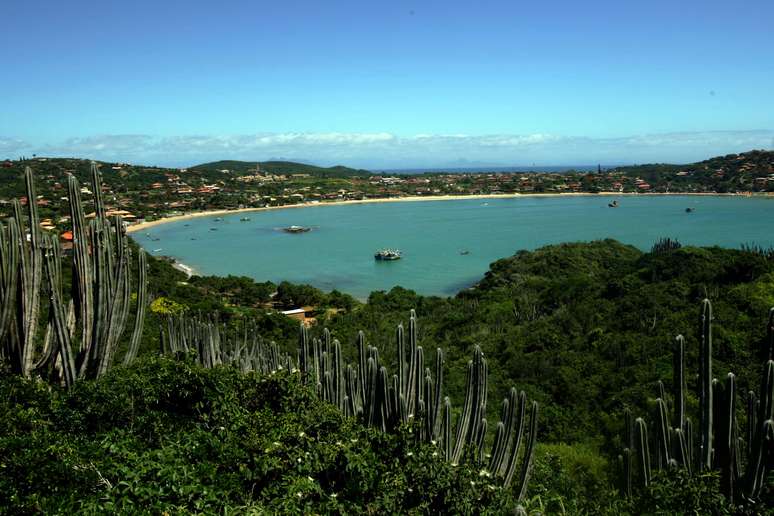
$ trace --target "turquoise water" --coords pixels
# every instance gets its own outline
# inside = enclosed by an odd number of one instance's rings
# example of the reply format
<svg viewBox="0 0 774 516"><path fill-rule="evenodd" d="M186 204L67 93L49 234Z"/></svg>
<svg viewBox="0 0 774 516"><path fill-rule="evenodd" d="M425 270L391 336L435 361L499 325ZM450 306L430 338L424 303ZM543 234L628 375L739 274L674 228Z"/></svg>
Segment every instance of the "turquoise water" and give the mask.
<svg viewBox="0 0 774 516"><path fill-rule="evenodd" d="M755 243L765 247L774 246L774 199L726 197L652 196L619 198L620 208L608 208L611 197L571 196L447 201L406 202L312 207L223 216L220 222L210 217L167 223L133 235L138 242L153 254L172 256L203 274L244 275L263 281L307 283L325 290L339 289L363 300L373 290L387 290L397 284L427 295L452 295L479 280L494 260L512 255L520 249L532 249L551 243L592 240L610 237L646 250L660 237L674 237L684 244L715 245L737 248L742 244ZM376 262L373 253L383 247L400 248L404 259L392 262ZM279 229L293 224L314 227L309 233L288 234ZM694 213L685 213L686 206L695 208ZM246 215L252 220L239 222Z"/></svg>

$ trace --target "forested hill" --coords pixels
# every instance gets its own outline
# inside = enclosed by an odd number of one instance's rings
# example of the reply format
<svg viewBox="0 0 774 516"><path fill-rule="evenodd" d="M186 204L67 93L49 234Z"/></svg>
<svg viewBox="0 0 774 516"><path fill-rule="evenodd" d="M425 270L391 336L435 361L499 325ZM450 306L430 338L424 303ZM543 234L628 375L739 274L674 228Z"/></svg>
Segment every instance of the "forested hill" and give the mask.
<svg viewBox="0 0 774 516"><path fill-rule="evenodd" d="M640 178L652 185L669 184L673 190L685 190L688 185L697 185L703 187L704 191L723 192L750 191L774 191L774 151L753 150L748 152L715 157L699 162L685 165L665 164L650 164L620 167L609 172L631 177Z"/></svg>
<svg viewBox="0 0 774 516"><path fill-rule="evenodd" d="M687 337L689 370L697 371L697 322L702 299L709 296L715 307L717 345L715 355L718 374L734 371L745 387L758 385L762 360L756 353L765 334L767 311L774 303L774 262L763 253L717 248L685 248L647 253L611 240L550 246L496 261L478 285L451 298L422 297L403 289L372 293L366 305L328 324L342 342L354 342L357 329L363 329L383 349L389 351L393 325L404 319L409 308L416 308L425 349L445 348L453 369L464 370L463 364L472 346L479 344L490 359L490 382L495 400L513 384L525 389L531 398L540 401L544 415L541 419L542 442L615 442L622 422L622 411L625 406L645 408L646 400L654 398L656 380L671 384L672 345L678 333ZM449 377L450 393L461 396L464 377Z"/></svg>
<svg viewBox="0 0 774 516"><path fill-rule="evenodd" d="M394 366L396 324L407 321L409 310L416 309L420 344L426 351L425 363L432 363L435 348L444 349L446 365L445 387L456 409L464 398L466 365L472 348L479 344L488 360L490 399L500 399L514 385L541 406L536 475L530 493L561 496L569 513L598 513L620 475L615 463L624 446L624 409L653 422L653 403L658 394L658 380L671 390L673 349L676 335L685 335L688 414L696 422L696 402L701 300L710 298L714 306L713 372L718 377L735 372L740 392L759 390L768 311L774 304L774 256L765 250L657 246L651 253L611 240L548 246L495 261L479 283L451 298L425 297L400 287L371 294L365 305L337 292L325 294L309 286L278 285L273 300L290 306L315 305L318 324L310 329L311 336L319 337L324 326L342 343L342 353L347 360L356 360L357 330L362 330L368 343L377 347L389 369ZM246 314L252 313L263 332L290 352L297 351L296 325L266 315L259 303L268 301L274 286L242 278L194 278L184 283L155 259L150 282L156 295L169 299L176 310L217 312L237 325ZM488 419L497 422L499 405L490 402ZM152 314L149 336L157 335L156 314Z"/></svg>
<svg viewBox="0 0 774 516"><path fill-rule="evenodd" d="M343 353L353 359L358 329L391 360L395 326L405 320L410 309L416 309L423 347L428 350L445 349L451 371L462 371L474 345L479 344L490 359L492 399L500 398L515 384L542 405L541 442L582 442L615 441L625 406L644 407L659 379L670 385L672 344L679 333L688 338L688 369L695 371L697 352L697 322L701 300L708 296L715 305L718 375L734 370L741 386L757 386L762 361L755 351L764 335L768 308L774 306L774 258L761 251L687 247L646 253L612 240L549 246L497 260L478 284L451 298L427 297L397 286L391 292L373 292L365 305L339 293L325 294L311 287L280 285L275 300L287 300L287 306L310 305L318 306L318 332L325 324L343 344ZM172 272L159 269L150 281L158 293L192 310L225 311L238 317L250 304L268 301L272 287L244 278L194 278L183 286L174 283ZM293 353L296 348L296 328L265 319L268 333ZM465 374L451 373L446 381L453 399L463 399Z"/></svg>
<svg viewBox="0 0 774 516"><path fill-rule="evenodd" d="M243 175L255 173L259 169L261 174L284 175L302 174L322 178L335 178L365 176L372 175L368 170L355 169L339 165L326 168L308 164L286 161L270 161L262 162L246 161L222 160L193 166L188 170L218 172L226 170L235 175Z"/></svg>

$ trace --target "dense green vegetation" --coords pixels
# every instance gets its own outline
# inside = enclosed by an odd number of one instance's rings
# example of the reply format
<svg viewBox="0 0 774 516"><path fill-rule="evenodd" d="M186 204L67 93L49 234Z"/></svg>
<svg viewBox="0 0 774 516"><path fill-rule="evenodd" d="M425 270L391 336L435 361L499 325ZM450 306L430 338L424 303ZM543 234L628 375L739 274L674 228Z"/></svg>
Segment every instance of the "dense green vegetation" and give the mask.
<svg viewBox="0 0 774 516"><path fill-rule="evenodd" d="M481 478L477 469L454 467L437 458L437 448L417 444L409 428L392 435L370 430L349 419L301 385L297 375L279 374L269 377L243 374L232 368L207 369L165 358L142 360L131 368L116 368L99 382L84 382L65 392L4 374L0 382L0 512L10 513L148 513L270 513L295 514L311 512L365 514L404 513L408 511L459 513L477 511L501 514L514 506L513 496Z"/></svg>
<svg viewBox="0 0 774 516"><path fill-rule="evenodd" d="M205 369L187 360L147 357L128 367L115 368L99 381L83 381L67 392L12 375L0 374L0 511L5 514L60 513L254 514L263 512L289 514L309 513L388 514L404 513L495 514L512 513L516 506L513 492L500 489L477 469L464 465L455 467L438 457L438 448L417 443L411 426L392 435L364 427L321 400L294 375L283 373L264 378L225 367ZM526 509L550 513L635 514L643 500L650 513L671 514L681 511L709 514L728 514L716 490L717 477L709 474L699 478L657 476L641 497L631 503L616 496L609 484L607 465L580 446L549 445L539 447Z"/></svg>
<svg viewBox="0 0 774 516"><path fill-rule="evenodd" d="M761 383L762 364L773 356L774 328L765 324L774 300L774 262L770 250L683 247L673 240L658 241L649 254L611 240L550 246L497 261L478 284L452 298L423 297L403 288L373 293L364 305L340 292L325 293L306 285L259 283L240 277L187 279L164 260L149 260L149 316L143 319L144 259L134 264L118 218L108 225L97 195L95 220L87 224L76 214L72 273L69 259L60 260L58 242L39 232L35 204L28 204L26 222L19 204L14 205L15 217L0 228L0 360L0 469L0 509L15 512L193 511L368 512L500 512L516 510L517 504L551 513L760 513L774 506L774 413L774 362L767 362L767 382ZM502 487L502 468L487 469L486 449L496 458L500 431L487 433L487 421L499 421L496 403L443 404L443 425L432 424L428 414L441 414L430 371L424 374L419 345L427 350L444 348L443 394L454 400L510 399L499 420L515 405L514 384L542 406L537 454L513 452L534 475L525 499L520 489ZM727 499L729 471L753 470L750 448L744 454L721 447L697 463L719 465L721 472L662 467L669 455L664 421L678 399L692 421L727 421L725 437L732 438L757 413L762 432L751 431L762 475L752 500ZM644 474L627 499L615 491L631 489L618 460L625 447L633 450L631 413L646 416L635 424L642 443L648 426L658 454L637 450L660 471ZM298 325L274 309L314 304L318 322L299 341ZM674 374L674 336L686 336L679 369L702 371L677 386ZM714 373L737 375L711 389L727 408L705 400ZM71 177L68 184L72 205L80 207L79 184ZM405 342L395 328L414 308ZM164 350L176 358L154 358L160 349L159 328L166 328ZM409 384L387 375L408 365ZM125 332L130 306L137 311L135 331ZM527 450L533 450L536 417L531 414ZM35 198L31 174L27 173L28 198ZM368 383L364 379L365 343L368 347ZM709 321L713 321L713 345L708 345ZM750 392L759 386L760 409ZM133 366L126 367L137 353L145 358ZM746 415L733 404L752 404ZM131 284L140 283L138 296L131 296Z"/></svg>
<svg viewBox="0 0 774 516"><path fill-rule="evenodd" d="M461 399L464 391L463 367L474 344L480 344L489 360L491 397L500 399L513 384L541 403L540 447L536 469L539 473L542 453L559 450L564 459L583 466L584 482L568 483L564 494L581 508L592 510L588 503L618 480L617 457L624 448L624 409L629 408L638 415L651 415L659 379L669 387L672 381L672 348L676 334L686 335L686 369L697 371L700 304L704 297L712 298L715 309L715 369L720 377L730 370L736 374L743 407L748 389L758 389L762 370L767 311L774 303L774 264L768 252L658 245L649 254L611 240L550 246L497 261L478 285L451 298L422 297L398 286L389 292L373 292L366 303L319 319L344 343L344 355L354 359L357 330L364 330L368 341L380 348L387 362L394 354L392 330L411 308L418 310L420 341L425 348L441 347L446 351L449 374L445 380L452 399ZM274 338L290 352L295 348L296 328L290 324L283 330L272 329ZM694 418L698 407L696 377L688 376L688 411ZM193 285L171 286L167 294L185 304L176 289L191 289ZM490 420L497 421L496 407L490 403Z"/></svg>

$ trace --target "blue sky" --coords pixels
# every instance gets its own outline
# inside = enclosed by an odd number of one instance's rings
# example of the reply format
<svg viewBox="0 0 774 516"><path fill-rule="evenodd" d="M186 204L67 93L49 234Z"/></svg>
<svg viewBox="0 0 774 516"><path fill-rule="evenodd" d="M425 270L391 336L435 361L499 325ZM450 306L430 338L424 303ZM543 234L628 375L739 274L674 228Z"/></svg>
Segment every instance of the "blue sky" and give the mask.
<svg viewBox="0 0 774 516"><path fill-rule="evenodd" d="M732 1L543 1L327 1L240 2L156 1L59 1L7 0L0 7L0 158L23 154L66 155L180 166L210 159L296 159L324 164L342 163L373 168L433 166L624 163L655 161L692 161L713 155L774 146L774 3L769 0Z"/></svg>

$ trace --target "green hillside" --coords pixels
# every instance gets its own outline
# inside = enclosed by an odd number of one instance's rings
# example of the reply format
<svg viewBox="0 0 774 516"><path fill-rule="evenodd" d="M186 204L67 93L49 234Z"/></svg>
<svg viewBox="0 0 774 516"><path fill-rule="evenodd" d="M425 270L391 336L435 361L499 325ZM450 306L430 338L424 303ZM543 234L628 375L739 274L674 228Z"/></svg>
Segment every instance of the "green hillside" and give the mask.
<svg viewBox="0 0 774 516"><path fill-rule="evenodd" d="M168 262L149 257L147 270L135 244L125 241L119 220L74 218L73 257L60 257L55 238L26 230L38 220L37 203L29 203L0 229L0 513L332 513L434 513L543 514L766 514L774 505L774 312L774 250L683 247L663 239L648 253L612 240L547 246L495 261L477 285L449 298L421 296L405 288L373 292L365 304L339 292L325 293L307 285L257 283L248 278L187 277ZM306 305L315 322L307 329L280 311ZM82 211L78 185L72 176L67 184L75 211ZM715 453L704 459L701 442L714 443ZM40 199L27 172L28 199ZM105 210L99 196L93 196L95 213ZM532 403L526 429L526 401ZM693 423L702 435L694 440Z"/></svg>
<svg viewBox="0 0 774 516"><path fill-rule="evenodd" d="M285 161L272 161L260 162L224 160L197 165L189 168L189 170L200 171L216 171L229 170L232 174L241 175L254 173L258 165L262 174L282 175L305 174L315 177L328 178L367 176L372 174L368 170L354 169L340 165L326 168L308 164Z"/></svg>
<svg viewBox="0 0 774 516"><path fill-rule="evenodd" d="M673 190L683 190L690 186L701 188L705 191L719 192L752 191L774 191L774 151L760 150L753 150L748 152L715 157L695 163L682 165L672 164L649 164L619 167L609 172L622 174L629 177L639 177L652 185L669 184Z"/></svg>

